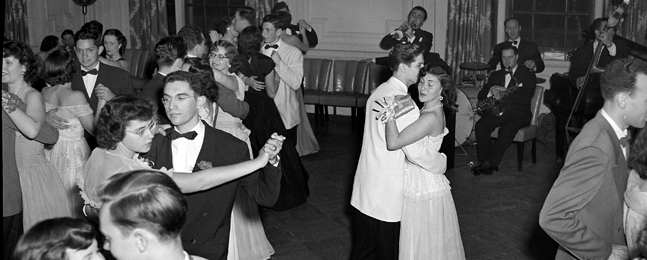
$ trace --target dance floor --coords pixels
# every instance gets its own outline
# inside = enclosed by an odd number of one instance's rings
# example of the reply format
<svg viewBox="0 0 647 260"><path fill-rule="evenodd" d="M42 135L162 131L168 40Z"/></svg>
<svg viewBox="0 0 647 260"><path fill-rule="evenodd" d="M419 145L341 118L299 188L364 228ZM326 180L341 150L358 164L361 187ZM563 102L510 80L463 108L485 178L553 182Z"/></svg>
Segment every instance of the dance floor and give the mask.
<svg viewBox="0 0 647 260"><path fill-rule="evenodd" d="M468 169L468 161L475 161L476 157L471 147L464 147L470 155L458 155L463 152L456 148L455 167L445 173L451 184L452 192L457 210L461 233L467 259L553 259L558 245L538 226L538 215L546 196L559 172L560 166L556 163L554 148L554 132L541 128L537 152L537 164L531 164L529 142L526 146L523 171L517 170L515 145L508 148L499 170L491 176L473 176ZM302 157L303 163L310 175L309 185L311 194L306 204L281 212L265 209L261 210L266 233L276 252L271 259L319 259L344 260L349 259L352 241L350 214L353 208L349 204L354 176L362 142L361 127L351 128L350 117L339 116L330 119L326 126L314 128L314 132L322 149L318 153Z"/></svg>

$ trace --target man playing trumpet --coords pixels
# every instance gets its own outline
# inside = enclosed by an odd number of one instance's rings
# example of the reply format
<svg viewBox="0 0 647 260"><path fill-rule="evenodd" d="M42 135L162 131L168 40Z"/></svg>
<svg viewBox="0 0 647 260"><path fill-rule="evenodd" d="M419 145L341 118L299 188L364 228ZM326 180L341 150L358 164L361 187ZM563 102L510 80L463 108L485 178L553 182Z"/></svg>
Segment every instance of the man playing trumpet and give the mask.
<svg viewBox="0 0 647 260"><path fill-rule="evenodd" d="M501 52L501 57L505 70L499 70L494 72L478 95L479 102L492 98L496 100L497 107L482 110L482 117L476 124L476 130L478 158L480 164L470 170L475 175L491 175L493 170L498 171L499 164L506 149L513 140L518 130L530 124L532 113L530 109L530 103L535 91L536 77L534 73L525 66L518 66L517 61L519 57L517 48L511 45L506 45ZM500 126L497 139L492 143L491 133Z"/></svg>
<svg viewBox="0 0 647 260"><path fill-rule="evenodd" d="M389 50L394 46L400 43L414 43L420 46L423 50L423 55L429 53L433 43L433 34L420 28L427 19L427 12L422 6L416 6L409 13L407 21L404 21L402 25L397 29L395 31L384 36L380 43L381 49Z"/></svg>

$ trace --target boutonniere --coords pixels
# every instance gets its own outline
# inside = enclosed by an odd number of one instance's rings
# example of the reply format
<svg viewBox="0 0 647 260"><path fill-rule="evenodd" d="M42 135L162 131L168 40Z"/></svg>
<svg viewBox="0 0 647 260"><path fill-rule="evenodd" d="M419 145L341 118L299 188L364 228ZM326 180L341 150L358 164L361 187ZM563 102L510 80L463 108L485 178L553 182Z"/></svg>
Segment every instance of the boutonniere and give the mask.
<svg viewBox="0 0 647 260"><path fill-rule="evenodd" d="M523 87L523 83L521 83L517 86L519 87Z"/></svg>
<svg viewBox="0 0 647 260"><path fill-rule="evenodd" d="M137 156L136 161L140 164L144 166L149 166L147 167L153 168L154 164L154 162L145 157L138 155L138 158Z"/></svg>
<svg viewBox="0 0 647 260"><path fill-rule="evenodd" d="M421 42L422 42L422 37L420 37L418 41Z"/></svg>
<svg viewBox="0 0 647 260"><path fill-rule="evenodd" d="M210 169L208 168L213 168L213 166L211 162L204 161L200 161L197 165L201 170Z"/></svg>

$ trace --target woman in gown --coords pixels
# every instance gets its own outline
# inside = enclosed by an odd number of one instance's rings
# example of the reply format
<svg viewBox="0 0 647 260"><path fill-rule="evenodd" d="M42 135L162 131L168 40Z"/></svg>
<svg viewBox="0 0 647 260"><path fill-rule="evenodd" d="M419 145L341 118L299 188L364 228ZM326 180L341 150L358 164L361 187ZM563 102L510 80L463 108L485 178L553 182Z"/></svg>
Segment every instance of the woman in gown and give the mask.
<svg viewBox="0 0 647 260"><path fill-rule="evenodd" d="M77 184L81 189L81 195L85 201L84 214L96 219L100 206L97 192L106 179L118 173L143 169L151 169L150 162L140 157L139 153L145 153L149 151L156 127L155 105L147 100L129 95L122 95L111 99L100 112L99 119L97 123L97 138L98 148L94 149L90 157L77 177ZM165 170L175 181L184 193L189 193L209 189L249 174L267 164L269 157L265 151L272 151L273 145L267 144L256 159L232 165L208 168L194 173L181 173ZM277 140L284 138L273 134L272 139Z"/></svg>
<svg viewBox="0 0 647 260"><path fill-rule="evenodd" d="M639 256L641 252L638 247L639 233L643 230L647 230L647 130L643 129L638 135L631 146L631 151L628 162L631 169L625 194L625 214L626 218L625 225L625 232L628 248L628 252L631 260Z"/></svg>
<svg viewBox="0 0 647 260"><path fill-rule="evenodd" d="M252 260L269 259L274 251L265 234L258 210L258 206L249 195L240 189L237 189L235 202L232 212L228 257L229 260ZM239 100L244 100L246 87L242 80L235 73L241 65L237 58L238 54L236 47L232 43L221 40L214 43L209 54L209 64L213 70L214 76L217 82L233 91ZM248 146L251 156L253 153L250 138L251 131L245 126L240 118L237 118L219 108L218 115L216 119L215 128L224 131L245 142Z"/></svg>
<svg viewBox="0 0 647 260"><path fill-rule="evenodd" d="M67 120L69 128L59 131L59 138L56 144L45 150L46 159L54 166L62 180L74 216L79 218L83 204L78 188L75 184L76 174L80 171L90 155L90 148L84 137L84 130L94 134L94 126L97 118L90 107L83 92L70 89L72 76L76 72L72 54L63 49L59 49L51 54L44 62L43 77L48 86L41 91L45 101L46 111L54 109L57 116Z"/></svg>
<svg viewBox="0 0 647 260"><path fill-rule="evenodd" d="M443 75L442 69L436 68L425 69L425 74L418 83L418 88L420 100L424 105L420 112L420 118L399 133L394 118L394 113L390 113L386 123L386 133L387 149L392 150L403 149L406 155L405 174L404 200L401 223L399 259L465 259L464 251L459 229L457 215L450 189L449 182L444 174L446 169L447 159L445 154L439 152L443 137L448 133L442 106L454 102L456 94L447 75Z"/></svg>
<svg viewBox="0 0 647 260"><path fill-rule="evenodd" d="M23 100L26 105L25 110L8 107L3 104L3 108L13 122L19 130L16 134L15 152L22 193L23 209L23 229L27 230L39 221L50 218L71 216L71 211L63 183L56 170L45 158L43 144L33 140L39 133L45 120L45 106L42 94L29 85L35 80L38 69L38 65L30 47L22 42L14 41L4 41L3 46L3 64L2 83L8 84L8 93L3 90L3 98L10 93Z"/></svg>
<svg viewBox="0 0 647 260"><path fill-rule="evenodd" d="M248 115L243 122L251 131L250 140L254 151L263 144L263 140L273 132L285 135L286 130L273 99L276 94L278 85L274 70L274 63L272 59L259 52L263 41L261 33L257 28L251 26L242 30L239 36L239 55L238 60L242 63L239 71L246 85L250 87L245 93L245 100L251 108ZM285 210L305 203L309 194L307 183L309 176L303 165L294 145L287 139L280 154L282 166L281 192L276 204L272 208L276 210Z"/></svg>
<svg viewBox="0 0 647 260"><path fill-rule="evenodd" d="M99 57L100 61L111 66L117 67L127 71L129 71L129 64L122 56L124 55L127 44L127 40L125 36L117 29L110 29L106 30L103 36L104 55Z"/></svg>

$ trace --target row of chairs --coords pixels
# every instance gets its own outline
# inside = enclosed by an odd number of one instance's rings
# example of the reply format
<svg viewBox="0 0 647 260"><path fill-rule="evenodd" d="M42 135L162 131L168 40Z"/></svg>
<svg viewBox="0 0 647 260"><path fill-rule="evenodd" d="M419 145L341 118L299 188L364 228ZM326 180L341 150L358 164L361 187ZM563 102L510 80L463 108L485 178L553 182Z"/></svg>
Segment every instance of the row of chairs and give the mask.
<svg viewBox="0 0 647 260"><path fill-rule="evenodd" d="M352 60L334 60L326 59L304 58L304 103L314 105L315 107L315 125L323 124L328 119L328 106L333 106L333 115L336 115L336 107L347 107L351 109L351 119L354 125L365 117L362 114L366 106L366 102L372 91L391 76L391 72L387 66L362 61ZM331 78L333 82L330 84Z"/></svg>

